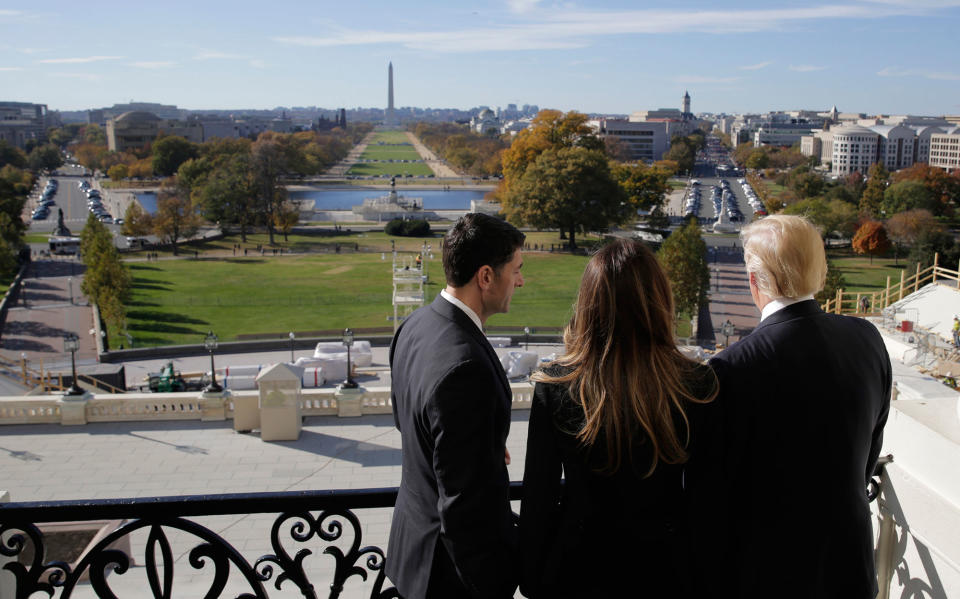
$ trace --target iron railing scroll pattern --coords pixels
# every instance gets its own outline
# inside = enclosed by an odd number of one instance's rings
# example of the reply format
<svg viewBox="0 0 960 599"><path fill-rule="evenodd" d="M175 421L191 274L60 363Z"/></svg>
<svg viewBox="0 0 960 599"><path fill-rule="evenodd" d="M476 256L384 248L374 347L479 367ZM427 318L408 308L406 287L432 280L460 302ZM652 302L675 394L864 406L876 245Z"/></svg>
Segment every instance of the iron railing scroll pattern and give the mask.
<svg viewBox="0 0 960 599"><path fill-rule="evenodd" d="M188 562L197 572L212 565L212 579L203 597L211 599L223 596L233 566L250 588L235 599L269 599L270 584L279 591L288 583L295 585L305 599L318 599L321 595L308 577L303 563L314 552L304 547L292 554L286 549L288 541L302 544L316 538L325 546L321 553L334 557L335 569L326 598L338 599L353 577L365 581L374 576L369 599L403 599L385 576L386 555L380 547L362 544L362 525L354 510L394 507L398 488L378 489L208 495L122 499L33 502L0 504L0 555L14 559L3 566L16 580L14 599L33 599L39 596L69 598L86 573L97 597L114 599L118 596L107 579L108 569L119 578L133 566L129 554L113 548L118 540L145 529L144 565L150 593L158 599L186 596L175 588L175 558L167 533L168 529L190 534L200 541L188 551ZM37 523L87 521L100 519L127 520L87 550L74 566L58 560L44 563L45 539ZM274 552L250 562L223 537L188 517L248 514L277 514L270 531L270 546ZM879 496L882 470L893 456L881 456L866 491L871 503ZM510 489L510 500L522 499L522 483L513 482ZM16 561L30 544L34 554L27 565ZM353 536L349 544L337 542Z"/></svg>
<svg viewBox="0 0 960 599"><path fill-rule="evenodd" d="M172 531L191 535L188 563L198 573L208 567L209 586L201 596L208 598L223 597L234 568L247 587L236 599L268 599L270 584L279 591L294 584L305 599L324 597L338 599L351 579L374 577L369 599L402 599L385 576L385 553L380 547L362 545L362 526L353 509L394 507L397 488L372 490L242 494L87 501L36 502L0 505L0 555L13 559L3 566L15 579L15 599L26 599L38 596L69 598L83 579L89 577L90 586L97 597L114 599L120 595L107 578L108 570L117 582L133 566L130 555L114 547L117 541L138 531L145 531L144 570L151 597L163 599L188 595L174 587L176 560L167 532ZM221 535L185 517L232 514L273 513L283 510L274 521L270 535L271 554L261 556L252 564ZM89 520L100 517L128 520L90 547L74 565L57 560L44 563L47 547L38 523ZM319 541L323 553L333 557L336 566L326 595L307 578L304 562L314 551L303 546L292 555L286 545L303 544L312 540ZM34 554L26 565L18 560L29 546Z"/></svg>

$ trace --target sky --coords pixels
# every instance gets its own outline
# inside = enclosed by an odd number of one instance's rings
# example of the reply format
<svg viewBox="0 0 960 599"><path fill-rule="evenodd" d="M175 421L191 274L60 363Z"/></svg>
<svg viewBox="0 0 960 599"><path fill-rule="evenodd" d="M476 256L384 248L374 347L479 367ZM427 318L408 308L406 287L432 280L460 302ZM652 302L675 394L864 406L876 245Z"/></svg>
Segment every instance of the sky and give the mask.
<svg viewBox="0 0 960 599"><path fill-rule="evenodd" d="M680 108L684 91L690 91L693 112L734 113L803 109L879 114L960 115L960 0L733 0L723 3L705 0L553 2L545 0L454 1L443 0L231 1L99 2L6 0L0 8L0 100L44 103L52 110L81 110L134 101L163 103L196 110L318 106L326 109L387 106L387 64L394 63L395 106L469 109L481 105L505 107L511 103L603 114L621 114L664 107Z"/></svg>

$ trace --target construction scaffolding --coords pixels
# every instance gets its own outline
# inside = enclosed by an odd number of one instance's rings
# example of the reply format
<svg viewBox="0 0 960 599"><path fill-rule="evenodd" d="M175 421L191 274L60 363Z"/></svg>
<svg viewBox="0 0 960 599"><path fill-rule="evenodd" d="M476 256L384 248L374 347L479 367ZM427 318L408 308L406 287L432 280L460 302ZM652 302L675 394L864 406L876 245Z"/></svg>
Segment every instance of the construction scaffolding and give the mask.
<svg viewBox="0 0 960 599"><path fill-rule="evenodd" d="M415 254L394 252L392 261L393 283L393 324L395 333L402 322L415 310L425 304L424 286L427 281L426 267L427 251Z"/></svg>

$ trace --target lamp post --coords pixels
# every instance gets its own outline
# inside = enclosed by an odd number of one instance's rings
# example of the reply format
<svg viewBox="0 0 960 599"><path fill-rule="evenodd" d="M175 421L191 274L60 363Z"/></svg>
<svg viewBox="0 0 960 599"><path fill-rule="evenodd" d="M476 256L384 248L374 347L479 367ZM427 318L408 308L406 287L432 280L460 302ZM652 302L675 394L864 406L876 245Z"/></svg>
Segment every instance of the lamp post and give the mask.
<svg viewBox="0 0 960 599"><path fill-rule="evenodd" d="M350 349L354 340L354 333L348 328L343 331L342 340L347 349L347 374L346 379L341 383L341 388L348 389L354 389L358 387L358 384L351 378L351 368Z"/></svg>
<svg viewBox="0 0 960 599"><path fill-rule="evenodd" d="M734 334L735 328L732 322L728 318L721 328L721 332L725 337L725 347L729 347L729 339L730 335Z"/></svg>
<svg viewBox="0 0 960 599"><path fill-rule="evenodd" d="M523 330L525 335L525 351L528 350L529 346L529 336L531 331L529 327L525 326Z"/></svg>
<svg viewBox="0 0 960 599"><path fill-rule="evenodd" d="M211 330L206 336L204 340L204 348L210 353L211 365L211 382L204 390L204 392L211 393L218 393L222 391L222 387L216 382L215 366L214 361L214 352L218 346L218 338Z"/></svg>
<svg viewBox="0 0 960 599"><path fill-rule="evenodd" d="M79 337L74 333L70 332L63 336L65 351L71 352L72 374L72 381L70 386L65 393L66 396L76 396L83 395L84 391L77 385L77 374L75 358L75 354L79 347Z"/></svg>
<svg viewBox="0 0 960 599"><path fill-rule="evenodd" d="M295 336L294 332L289 332L290 345L291 357L291 364L293 364L295 359L294 356L294 350Z"/></svg>
<svg viewBox="0 0 960 599"><path fill-rule="evenodd" d="M73 304L72 285L73 281L72 277L68 277L68 292L70 304Z"/></svg>

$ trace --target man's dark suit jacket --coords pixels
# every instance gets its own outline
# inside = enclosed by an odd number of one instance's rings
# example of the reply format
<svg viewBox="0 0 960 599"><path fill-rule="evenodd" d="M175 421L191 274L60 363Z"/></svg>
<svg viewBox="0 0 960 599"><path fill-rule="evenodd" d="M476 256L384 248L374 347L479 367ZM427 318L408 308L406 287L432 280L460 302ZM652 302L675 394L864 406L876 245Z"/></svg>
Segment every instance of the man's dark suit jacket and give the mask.
<svg viewBox="0 0 960 599"><path fill-rule="evenodd" d="M393 414L402 439L402 480L392 522L388 551L387 573L405 599L425 597L512 597L517 584L517 540L509 502L509 481L504 456L511 415L511 392L501 364L485 336L463 311L439 295L431 305L418 309L398 330L391 348Z"/></svg>
<svg viewBox="0 0 960 599"><path fill-rule="evenodd" d="M871 519L865 488L876 464L889 407L892 376L889 358L879 332L863 319L823 313L814 300L792 304L768 317L750 334L716 356L710 363L718 375L720 387L719 405L724 415L726 489L717 494L729 534L717 551L718 563L725 564L724 580L733 581L734 587L716 595L743 598L763 597L873 599L877 591Z"/></svg>

